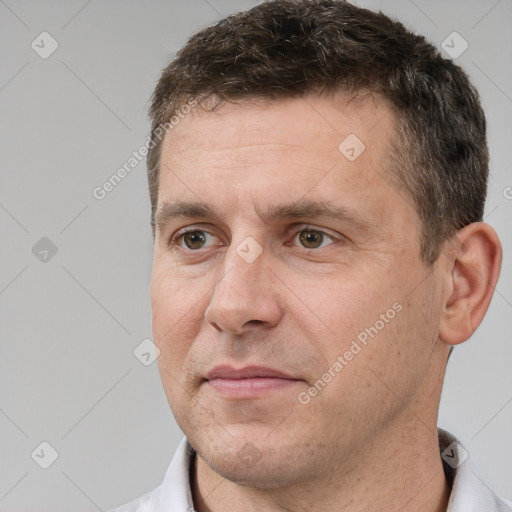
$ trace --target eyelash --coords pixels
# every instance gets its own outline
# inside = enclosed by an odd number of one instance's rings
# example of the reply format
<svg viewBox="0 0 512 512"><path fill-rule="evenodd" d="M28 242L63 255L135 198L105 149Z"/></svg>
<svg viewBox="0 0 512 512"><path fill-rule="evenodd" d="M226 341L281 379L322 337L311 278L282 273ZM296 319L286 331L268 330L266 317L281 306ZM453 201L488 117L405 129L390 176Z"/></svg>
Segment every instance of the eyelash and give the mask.
<svg viewBox="0 0 512 512"><path fill-rule="evenodd" d="M191 249L184 247L180 247L178 243L183 237L189 233L202 232L207 234L213 236L209 231L203 229L191 227L192 228L186 228L179 232L174 235L170 240L168 246L170 247L177 246L188 251L193 252L198 252L202 249ZM312 226L302 225L299 229L295 230L292 237L292 242L298 234L304 231L310 231L320 233L334 241L329 245L336 242L336 238L325 231L316 228ZM320 248L309 249L310 250L314 251L324 247L318 247ZM307 248L303 247L303 249L308 250Z"/></svg>

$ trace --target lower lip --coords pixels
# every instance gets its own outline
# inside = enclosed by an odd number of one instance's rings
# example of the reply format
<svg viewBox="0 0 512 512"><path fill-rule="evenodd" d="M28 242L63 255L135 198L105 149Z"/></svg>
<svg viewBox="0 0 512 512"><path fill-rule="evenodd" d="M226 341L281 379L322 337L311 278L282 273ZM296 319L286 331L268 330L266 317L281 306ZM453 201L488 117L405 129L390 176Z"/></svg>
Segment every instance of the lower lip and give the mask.
<svg viewBox="0 0 512 512"><path fill-rule="evenodd" d="M207 381L207 384L216 391L223 395L234 398L249 398L266 395L270 393L285 389L298 382L297 380L271 377L254 377L256 378L230 379L219 378Z"/></svg>

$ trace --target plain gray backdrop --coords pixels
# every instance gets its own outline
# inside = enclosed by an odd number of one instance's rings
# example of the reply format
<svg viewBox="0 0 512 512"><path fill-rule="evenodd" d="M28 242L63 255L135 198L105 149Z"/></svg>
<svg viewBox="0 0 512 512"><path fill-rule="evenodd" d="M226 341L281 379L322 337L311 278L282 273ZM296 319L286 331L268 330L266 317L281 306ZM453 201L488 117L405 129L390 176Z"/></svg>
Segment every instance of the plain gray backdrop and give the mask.
<svg viewBox="0 0 512 512"><path fill-rule="evenodd" d="M182 436L172 417L159 377L156 362L146 367L133 353L142 341L152 336L149 291L152 250L145 162L141 162L101 201L92 195L144 143L149 132L147 116L148 101L161 71L192 33L230 13L257 5L257 0L56 1L0 0L0 105L1 109L0 260L0 450L0 511L49 512L109 510L158 486ZM512 0L362 0L357 4L393 15L440 47L455 30L462 38L455 43L469 46L455 61L466 69L480 93L488 117L491 170L486 219L500 235L504 248L502 275L486 318L471 340L455 349L449 364L438 424L460 437L484 481L501 496L512 499L512 285L512 176L510 169L512 98Z"/></svg>

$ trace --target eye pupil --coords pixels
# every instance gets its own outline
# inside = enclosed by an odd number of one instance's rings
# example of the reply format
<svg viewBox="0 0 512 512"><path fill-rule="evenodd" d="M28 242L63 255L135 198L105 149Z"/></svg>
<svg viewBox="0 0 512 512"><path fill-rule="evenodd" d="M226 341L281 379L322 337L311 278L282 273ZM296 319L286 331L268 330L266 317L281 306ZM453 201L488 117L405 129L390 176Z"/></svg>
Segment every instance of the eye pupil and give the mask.
<svg viewBox="0 0 512 512"><path fill-rule="evenodd" d="M190 232L185 234L183 238L184 241L186 246L190 249L195 249L200 248L200 247L205 241L205 236L200 233L202 232L196 231L192 232Z"/></svg>
<svg viewBox="0 0 512 512"><path fill-rule="evenodd" d="M306 231L301 232L300 237L301 243L307 248L314 248L318 247L322 244L323 240L323 236L321 233L314 231Z"/></svg>

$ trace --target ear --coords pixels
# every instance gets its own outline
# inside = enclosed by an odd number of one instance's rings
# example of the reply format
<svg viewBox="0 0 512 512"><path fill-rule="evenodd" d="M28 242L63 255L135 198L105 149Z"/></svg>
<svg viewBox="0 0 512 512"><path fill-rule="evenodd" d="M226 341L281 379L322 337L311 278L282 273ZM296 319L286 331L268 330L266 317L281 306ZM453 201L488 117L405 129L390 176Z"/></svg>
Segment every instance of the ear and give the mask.
<svg viewBox="0 0 512 512"><path fill-rule="evenodd" d="M500 272L502 257L502 249L500 241L494 229L483 221L466 226L459 231L443 254L449 258L446 268L447 287L442 307L439 336L441 340L450 345L455 345L466 341L473 333L481 322L489 306Z"/></svg>

